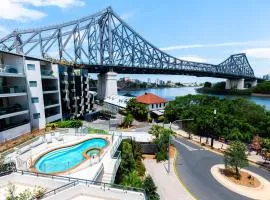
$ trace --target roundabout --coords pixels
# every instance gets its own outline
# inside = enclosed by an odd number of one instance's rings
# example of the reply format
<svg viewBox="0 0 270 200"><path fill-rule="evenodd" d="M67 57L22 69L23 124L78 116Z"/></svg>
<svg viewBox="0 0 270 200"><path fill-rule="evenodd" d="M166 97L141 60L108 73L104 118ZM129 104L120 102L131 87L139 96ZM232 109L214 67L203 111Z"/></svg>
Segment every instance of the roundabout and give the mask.
<svg viewBox="0 0 270 200"><path fill-rule="evenodd" d="M212 166L211 170L210 170L213 177L222 185L232 191L241 195L254 199L266 200L270 200L270 194L269 196L270 186L270 182L261 176L248 170L242 169L241 168L241 172L243 172L243 174L248 174L249 179L252 180L252 184L248 184L247 181L244 183L238 183L230 177L229 176L224 174L223 171L224 173L225 166L222 164L217 164L213 166Z"/></svg>

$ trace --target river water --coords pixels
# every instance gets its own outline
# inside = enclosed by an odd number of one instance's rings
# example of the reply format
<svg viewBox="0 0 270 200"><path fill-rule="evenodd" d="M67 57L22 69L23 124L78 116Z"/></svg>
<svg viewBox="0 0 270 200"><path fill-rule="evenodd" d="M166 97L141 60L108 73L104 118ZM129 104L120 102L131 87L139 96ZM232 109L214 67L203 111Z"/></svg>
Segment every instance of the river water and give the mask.
<svg viewBox="0 0 270 200"><path fill-rule="evenodd" d="M119 91L119 94L122 95L126 93L129 93L135 96L141 95L145 93L146 92L153 93L164 98L168 100L174 100L176 96L184 96L190 94L198 94L195 87L182 87L178 88L154 88L137 90L121 91ZM260 105L265 106L267 110L270 110L270 97L265 97L245 96L240 96L242 97L250 100ZM234 96L228 95L228 96L225 97L232 98L236 98L238 96ZM226 96L223 95L214 95L223 98Z"/></svg>

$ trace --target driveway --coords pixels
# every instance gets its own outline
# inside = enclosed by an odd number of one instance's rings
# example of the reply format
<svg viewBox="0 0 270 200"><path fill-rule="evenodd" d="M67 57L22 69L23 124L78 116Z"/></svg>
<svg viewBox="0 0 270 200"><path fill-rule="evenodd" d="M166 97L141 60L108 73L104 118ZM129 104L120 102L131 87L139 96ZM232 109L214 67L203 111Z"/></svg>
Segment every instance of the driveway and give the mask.
<svg viewBox="0 0 270 200"><path fill-rule="evenodd" d="M210 170L213 165L223 163L223 157L214 153L210 151L205 150L200 146L192 143L184 139L177 138L172 141L179 153L176 162L176 169L179 177L194 196L199 200L245 200L250 198L248 198L240 195L231 191L224 187L215 180L211 174ZM261 168L253 166L249 166L247 169L262 176L270 181L270 173L267 171Z"/></svg>

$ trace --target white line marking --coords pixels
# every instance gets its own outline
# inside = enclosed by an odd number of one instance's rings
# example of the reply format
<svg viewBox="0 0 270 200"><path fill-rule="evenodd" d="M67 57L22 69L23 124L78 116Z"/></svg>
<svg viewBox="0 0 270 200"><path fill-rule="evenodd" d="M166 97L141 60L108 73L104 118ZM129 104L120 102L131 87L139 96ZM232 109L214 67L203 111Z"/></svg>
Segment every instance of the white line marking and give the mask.
<svg viewBox="0 0 270 200"><path fill-rule="evenodd" d="M192 151L201 150L203 149L196 149L190 146L179 141L175 139L173 139L174 141L182 145L188 149L186 150Z"/></svg>

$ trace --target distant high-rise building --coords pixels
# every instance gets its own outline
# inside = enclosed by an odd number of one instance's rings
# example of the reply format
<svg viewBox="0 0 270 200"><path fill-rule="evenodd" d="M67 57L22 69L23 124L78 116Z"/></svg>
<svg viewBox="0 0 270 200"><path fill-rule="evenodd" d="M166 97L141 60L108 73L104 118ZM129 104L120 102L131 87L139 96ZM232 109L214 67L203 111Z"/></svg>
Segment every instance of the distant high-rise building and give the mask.
<svg viewBox="0 0 270 200"><path fill-rule="evenodd" d="M266 74L268 75L264 75L263 78L264 79L266 80L270 80L270 74Z"/></svg>

